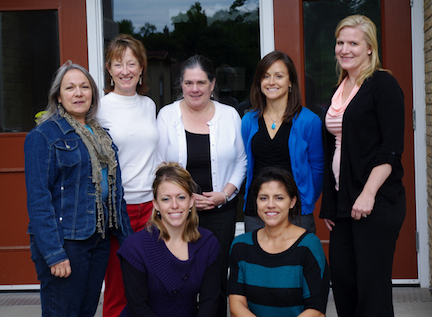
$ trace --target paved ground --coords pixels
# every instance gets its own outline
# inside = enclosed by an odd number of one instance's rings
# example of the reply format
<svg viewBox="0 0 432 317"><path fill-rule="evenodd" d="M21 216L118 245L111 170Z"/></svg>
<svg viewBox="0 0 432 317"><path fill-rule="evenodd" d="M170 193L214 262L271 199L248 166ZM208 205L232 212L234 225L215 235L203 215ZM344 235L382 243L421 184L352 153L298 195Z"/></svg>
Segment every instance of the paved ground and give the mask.
<svg viewBox="0 0 432 317"><path fill-rule="evenodd" d="M395 313L395 317L430 317L432 314L432 297L431 293L428 289L416 288L417 287L405 288L395 287L393 290ZM36 317L41 316L39 293L37 292L21 292L16 291L12 292L0 292L0 317ZM337 317L332 294L330 292L328 307L326 316L331 317ZM95 316L100 317L102 316L102 301Z"/></svg>

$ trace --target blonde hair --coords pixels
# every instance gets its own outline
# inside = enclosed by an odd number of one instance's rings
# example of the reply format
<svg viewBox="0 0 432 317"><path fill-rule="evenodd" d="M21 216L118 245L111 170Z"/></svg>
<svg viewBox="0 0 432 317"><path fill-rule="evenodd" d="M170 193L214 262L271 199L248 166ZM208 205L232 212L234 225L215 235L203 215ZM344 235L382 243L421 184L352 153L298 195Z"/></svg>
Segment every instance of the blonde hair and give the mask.
<svg viewBox="0 0 432 317"><path fill-rule="evenodd" d="M379 59L378 48L377 32L375 24L367 17L363 15L352 15L345 18L339 22L336 28L335 33L335 38L337 39L341 30L346 27L356 28L363 32L365 40L371 52L369 56L369 63L367 67L361 70L360 74L357 78L356 82L359 86L377 70L381 70L386 71L390 73L390 71L381 68L381 63ZM347 71L342 68L339 63L336 63L336 71L339 77L338 80L339 85L347 75Z"/></svg>
<svg viewBox="0 0 432 317"><path fill-rule="evenodd" d="M153 196L155 200L157 200L158 194L158 189L162 182L171 182L186 191L189 196L192 196L196 190L197 186L188 171L175 162L170 162L168 163L161 163L156 172L155 179L153 183ZM196 242L201 236L198 230L198 225L199 221L197 211L194 203L187 218L183 233L183 239L187 242ZM158 211L153 207L152 214L147 226L147 230L151 233L152 227L156 226L160 232L159 239L169 240L170 238L169 234L161 219L160 215L158 215Z"/></svg>

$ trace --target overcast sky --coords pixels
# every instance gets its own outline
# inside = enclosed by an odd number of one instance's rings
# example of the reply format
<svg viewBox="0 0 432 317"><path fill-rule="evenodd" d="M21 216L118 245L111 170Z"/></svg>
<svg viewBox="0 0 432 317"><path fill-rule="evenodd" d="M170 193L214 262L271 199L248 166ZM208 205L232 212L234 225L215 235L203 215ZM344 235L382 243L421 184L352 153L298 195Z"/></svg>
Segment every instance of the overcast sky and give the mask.
<svg viewBox="0 0 432 317"><path fill-rule="evenodd" d="M146 22L156 25L158 33L162 31L165 25L167 25L171 31L173 29L170 18L179 14L179 12L186 13L195 2L200 2L201 5L207 16L213 16L214 13L222 9L229 9L234 0L167 0L114 0L114 20L117 21L124 19L132 20L134 26L137 32ZM251 5L255 8L258 3L258 0L250 0Z"/></svg>

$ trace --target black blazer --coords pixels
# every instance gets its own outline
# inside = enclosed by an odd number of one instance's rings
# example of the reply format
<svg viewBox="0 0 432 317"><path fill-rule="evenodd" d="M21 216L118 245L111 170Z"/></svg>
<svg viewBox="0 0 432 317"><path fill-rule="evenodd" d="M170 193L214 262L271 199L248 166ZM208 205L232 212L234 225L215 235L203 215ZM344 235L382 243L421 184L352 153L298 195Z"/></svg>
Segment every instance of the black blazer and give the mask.
<svg viewBox="0 0 432 317"><path fill-rule="evenodd" d="M365 81L347 107L343 116L342 127L341 160L339 187L339 193L335 189L335 182L332 170L332 163L335 146L335 137L329 133L323 123L324 152L325 160L322 203L320 217L330 219L351 217L351 209L356 199L361 192L373 168L379 165L387 163L392 166L392 172L377 193L377 199L385 198L392 201L405 190L402 184L403 170L401 163L404 141L404 96L402 90L394 77L385 71L377 71Z"/></svg>

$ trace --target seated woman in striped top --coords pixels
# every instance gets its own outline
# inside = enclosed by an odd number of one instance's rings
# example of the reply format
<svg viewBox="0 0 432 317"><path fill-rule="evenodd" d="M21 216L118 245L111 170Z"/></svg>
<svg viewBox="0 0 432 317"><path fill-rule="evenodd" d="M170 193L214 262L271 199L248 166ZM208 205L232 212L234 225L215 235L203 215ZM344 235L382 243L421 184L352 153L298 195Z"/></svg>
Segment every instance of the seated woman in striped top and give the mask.
<svg viewBox="0 0 432 317"><path fill-rule="evenodd" d="M292 223L301 213L301 205L297 187L292 176L279 168L269 167L264 169L254 182L252 188L252 192L255 197L258 216L263 220L265 227L239 236L233 242L230 255L229 304L232 317L239 316L325 316L329 287L329 277L327 263L320 241L314 234Z"/></svg>

